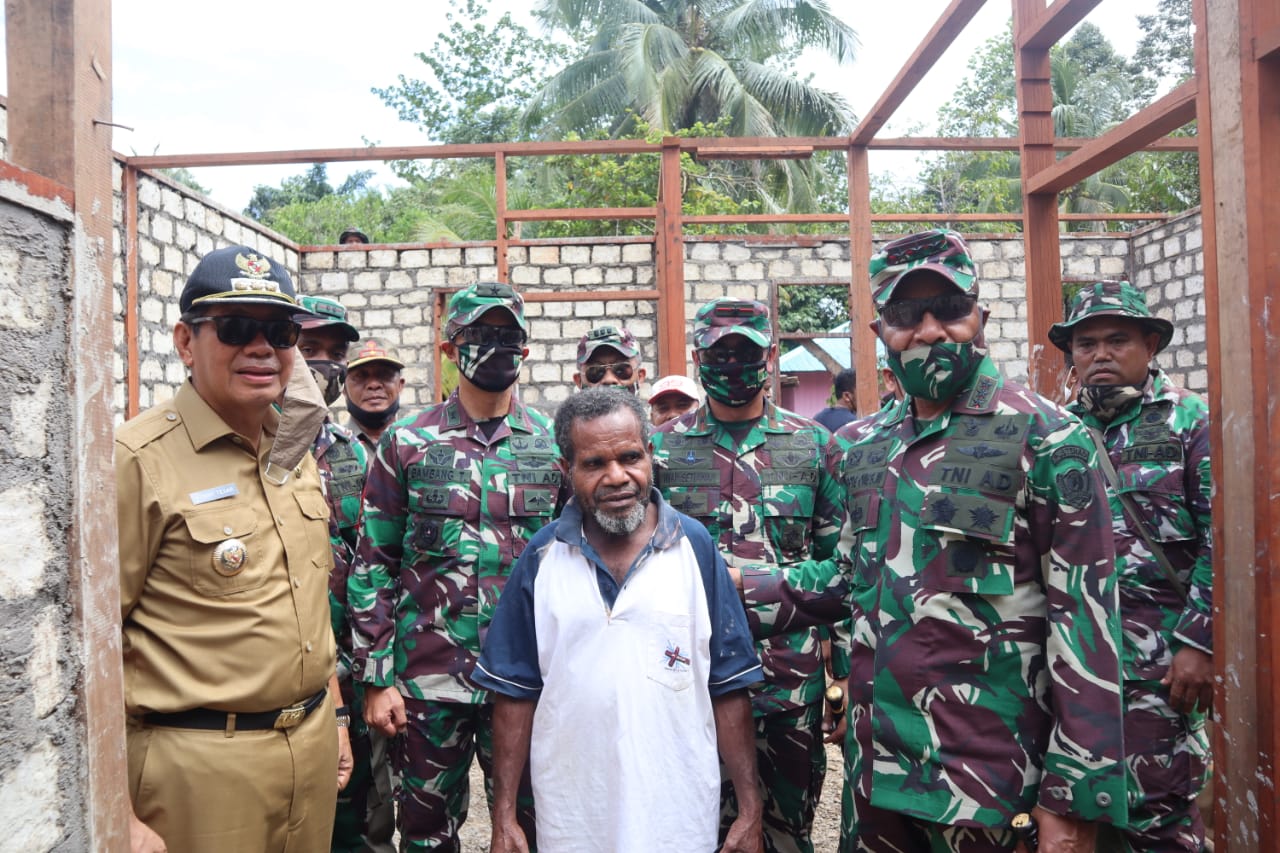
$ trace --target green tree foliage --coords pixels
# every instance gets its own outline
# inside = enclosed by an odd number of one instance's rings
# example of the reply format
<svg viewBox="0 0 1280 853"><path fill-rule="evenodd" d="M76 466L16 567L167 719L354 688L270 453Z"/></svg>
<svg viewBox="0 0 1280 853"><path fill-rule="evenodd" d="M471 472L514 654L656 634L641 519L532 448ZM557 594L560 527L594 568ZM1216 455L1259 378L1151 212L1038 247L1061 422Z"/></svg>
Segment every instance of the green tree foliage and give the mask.
<svg viewBox="0 0 1280 853"><path fill-rule="evenodd" d="M161 169L160 173L188 188L203 195L208 195L211 191L199 183L189 169L182 167L175 168Z"/></svg>

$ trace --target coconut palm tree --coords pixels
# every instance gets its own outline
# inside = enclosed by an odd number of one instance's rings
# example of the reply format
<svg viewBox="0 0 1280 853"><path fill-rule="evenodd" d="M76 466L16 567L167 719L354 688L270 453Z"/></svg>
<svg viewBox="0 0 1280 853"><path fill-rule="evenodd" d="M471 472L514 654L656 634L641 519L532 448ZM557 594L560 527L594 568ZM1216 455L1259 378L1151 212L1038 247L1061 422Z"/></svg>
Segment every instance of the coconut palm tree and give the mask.
<svg viewBox="0 0 1280 853"><path fill-rule="evenodd" d="M627 135L636 116L667 133L728 117L726 133L731 136L784 136L837 135L850 132L854 114L840 95L814 87L791 74L790 65L805 48L821 49L843 64L852 60L858 40L853 30L831 12L827 0L540 0L535 13L552 28L564 30L587 44L584 54L546 82L526 106L525 121L549 134L590 133L603 128L612 135ZM812 183L806 166L790 163L757 173L757 190L774 197L773 187L782 187L786 198L777 207L802 207L812 203Z"/></svg>

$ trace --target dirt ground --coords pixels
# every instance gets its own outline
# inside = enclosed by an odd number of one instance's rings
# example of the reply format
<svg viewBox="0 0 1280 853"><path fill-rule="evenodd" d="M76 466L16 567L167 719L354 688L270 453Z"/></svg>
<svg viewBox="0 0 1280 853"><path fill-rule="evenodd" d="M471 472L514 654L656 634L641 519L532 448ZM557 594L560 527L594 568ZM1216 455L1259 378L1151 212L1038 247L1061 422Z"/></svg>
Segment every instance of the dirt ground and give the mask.
<svg viewBox="0 0 1280 853"><path fill-rule="evenodd" d="M828 769L822 799L816 812L812 834L814 849L820 853L829 853L837 849L839 836L842 775L842 758L839 749L834 746L827 746ZM488 853L490 837L489 815L483 792L483 779L478 763L473 763L470 776L471 786L471 805L468 819L459 832L464 853Z"/></svg>

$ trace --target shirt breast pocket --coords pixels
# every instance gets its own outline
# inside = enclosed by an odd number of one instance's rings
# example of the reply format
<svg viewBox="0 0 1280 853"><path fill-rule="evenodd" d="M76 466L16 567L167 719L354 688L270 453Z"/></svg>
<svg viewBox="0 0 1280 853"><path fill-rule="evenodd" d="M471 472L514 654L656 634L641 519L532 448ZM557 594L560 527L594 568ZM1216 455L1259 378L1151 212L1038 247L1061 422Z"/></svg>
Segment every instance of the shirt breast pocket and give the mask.
<svg viewBox="0 0 1280 853"><path fill-rule="evenodd" d="M814 503L814 492L809 486L769 486L763 501L763 513L766 532L779 556L780 561L786 563L799 562L809 557L812 546L811 525Z"/></svg>
<svg viewBox="0 0 1280 853"><path fill-rule="evenodd" d="M445 485L429 485L409 488L409 506L412 511L409 528L406 532L407 545L415 552L431 557L440 558L456 553L460 540L470 494L461 487L452 487Z"/></svg>
<svg viewBox="0 0 1280 853"><path fill-rule="evenodd" d="M270 569L255 534L259 520L253 508L247 505L225 505L200 509L192 509L183 513L184 524L191 540L190 565L192 587L202 595L223 596L258 588L266 582Z"/></svg>
<svg viewBox="0 0 1280 853"><path fill-rule="evenodd" d="M315 492L295 492L295 499L304 518L310 558L314 564L328 571L332 564L332 543L329 536L330 509L322 494Z"/></svg>
<svg viewBox="0 0 1280 853"><path fill-rule="evenodd" d="M1193 518L1180 489L1148 486L1140 489L1122 489L1122 493L1130 497L1141 515L1146 530L1156 540L1162 542L1177 542L1195 539L1197 535ZM1135 522L1126 513L1126 521L1131 527Z"/></svg>
<svg viewBox="0 0 1280 853"><path fill-rule="evenodd" d="M938 535L938 549L926 565L922 580L925 588L935 591L993 596L1013 595L1015 585L1015 563L1012 547L977 538L949 533Z"/></svg>
<svg viewBox="0 0 1280 853"><path fill-rule="evenodd" d="M555 510L557 495L557 487L542 485L517 485L510 488L508 513L512 528L509 538L509 553L512 559L518 559L522 553L527 540L550 521Z"/></svg>
<svg viewBox="0 0 1280 853"><path fill-rule="evenodd" d="M694 658L696 653L693 631L693 617L686 614L659 612L654 614L646 629L644 672L649 679L673 691L687 690L693 683Z"/></svg>

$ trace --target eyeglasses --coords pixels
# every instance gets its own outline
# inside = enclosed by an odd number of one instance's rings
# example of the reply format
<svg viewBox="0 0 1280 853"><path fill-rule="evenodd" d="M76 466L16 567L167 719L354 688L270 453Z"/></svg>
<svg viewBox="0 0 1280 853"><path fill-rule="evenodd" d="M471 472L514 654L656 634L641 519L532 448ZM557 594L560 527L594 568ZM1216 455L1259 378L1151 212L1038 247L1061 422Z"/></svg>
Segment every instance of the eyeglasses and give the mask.
<svg viewBox="0 0 1280 853"><path fill-rule="evenodd" d="M953 293L931 297L912 299L900 299L891 301L879 309L880 318L889 326L897 328L910 328L920 324L925 313L929 313L940 323L955 322L968 316L976 302L975 298L965 294Z"/></svg>
<svg viewBox="0 0 1280 853"><path fill-rule="evenodd" d="M734 346L723 346L717 345L710 348L700 350L700 356L703 363L715 366L733 363L745 364L763 361L764 349L757 344L745 343Z"/></svg>
<svg viewBox="0 0 1280 853"><path fill-rule="evenodd" d="M621 382L627 382L633 377L634 369L630 362L588 364L583 367L583 375L589 384L598 384L603 381L607 373L611 373Z"/></svg>
<svg viewBox="0 0 1280 853"><path fill-rule="evenodd" d="M301 329L300 325L291 319L259 320L251 317L235 315L218 315L216 316L200 316L187 319L183 322L192 327L205 323L213 323L218 340L225 345L239 347L249 344L261 334L272 347L278 349L289 349L297 343Z"/></svg>
<svg viewBox="0 0 1280 853"><path fill-rule="evenodd" d="M461 328L454 334L454 341L480 345L494 345L506 347L523 346L527 339L524 331L516 326L498 326L482 324L477 324Z"/></svg>

